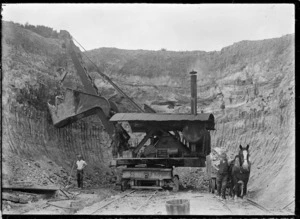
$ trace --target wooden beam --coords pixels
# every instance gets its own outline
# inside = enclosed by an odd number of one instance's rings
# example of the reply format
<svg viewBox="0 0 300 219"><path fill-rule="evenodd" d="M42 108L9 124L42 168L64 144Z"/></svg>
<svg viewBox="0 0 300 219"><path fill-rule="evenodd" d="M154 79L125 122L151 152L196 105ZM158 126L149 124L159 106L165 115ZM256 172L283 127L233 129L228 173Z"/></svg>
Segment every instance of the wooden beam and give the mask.
<svg viewBox="0 0 300 219"><path fill-rule="evenodd" d="M77 210L75 208L69 207L65 207L57 205L50 203L47 202L47 205L49 205L59 208L68 209Z"/></svg>
<svg viewBox="0 0 300 219"><path fill-rule="evenodd" d="M115 128L113 124L114 123L109 122L109 120L106 116L102 109L99 108L96 112L97 115L100 119L105 129L112 139L115 129Z"/></svg>
<svg viewBox="0 0 300 219"><path fill-rule="evenodd" d="M3 186L2 189L4 191L11 190L32 192L45 193L49 193L53 192L53 193L57 191L58 190L60 189L57 187L29 187L13 186Z"/></svg>
<svg viewBox="0 0 300 219"><path fill-rule="evenodd" d="M27 199L23 197L20 197L15 194L13 194L3 193L2 195L2 199L5 200L10 201L16 203L24 203L22 204L28 203L29 199L27 197Z"/></svg>
<svg viewBox="0 0 300 219"><path fill-rule="evenodd" d="M146 135L143 139L134 150L134 152L136 155L141 148L143 146L156 130L155 129L151 129Z"/></svg>
<svg viewBox="0 0 300 219"><path fill-rule="evenodd" d="M68 45L68 51L70 55L77 73L77 74L80 78L86 92L92 94L97 95L97 92L95 88L92 84L94 82L90 81L88 74L82 65L81 64L74 49L75 47L75 46L72 40L67 40L66 44Z"/></svg>

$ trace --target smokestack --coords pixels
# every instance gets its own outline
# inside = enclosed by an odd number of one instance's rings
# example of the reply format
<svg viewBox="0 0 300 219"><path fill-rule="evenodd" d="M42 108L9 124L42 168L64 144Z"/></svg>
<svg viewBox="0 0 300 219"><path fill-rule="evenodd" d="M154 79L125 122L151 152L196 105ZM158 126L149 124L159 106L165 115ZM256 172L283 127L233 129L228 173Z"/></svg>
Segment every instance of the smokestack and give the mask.
<svg viewBox="0 0 300 219"><path fill-rule="evenodd" d="M193 70L193 71L190 72L191 78L191 114L196 115L197 115L197 72Z"/></svg>

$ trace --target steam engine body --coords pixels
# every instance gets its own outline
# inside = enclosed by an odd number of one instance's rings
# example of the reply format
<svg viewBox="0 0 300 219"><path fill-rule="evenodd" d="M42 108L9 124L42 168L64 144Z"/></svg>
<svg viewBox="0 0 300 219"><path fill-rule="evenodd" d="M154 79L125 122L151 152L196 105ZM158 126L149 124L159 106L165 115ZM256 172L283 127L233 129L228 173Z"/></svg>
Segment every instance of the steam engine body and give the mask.
<svg viewBox="0 0 300 219"><path fill-rule="evenodd" d="M127 166L123 169L122 182L122 187L141 188L161 188L172 182L176 184L178 190L178 176L174 172L174 167L205 167L206 156L210 154L211 148L211 137L209 131L214 130L214 118L213 114L205 113L197 114L197 107L196 72L191 72L191 114L169 114L147 113L117 113L109 120L114 123L119 123L128 122L131 128L132 132L140 132L145 133L144 138L125 156L114 159L114 165L119 166Z"/></svg>

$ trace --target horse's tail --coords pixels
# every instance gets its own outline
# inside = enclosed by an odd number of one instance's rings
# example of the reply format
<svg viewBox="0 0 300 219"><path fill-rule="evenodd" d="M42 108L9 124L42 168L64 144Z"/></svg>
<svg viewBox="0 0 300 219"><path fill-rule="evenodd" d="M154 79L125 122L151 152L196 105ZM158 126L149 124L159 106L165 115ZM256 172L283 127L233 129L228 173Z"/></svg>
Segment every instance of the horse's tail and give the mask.
<svg viewBox="0 0 300 219"><path fill-rule="evenodd" d="M244 185L244 183L241 179L240 181L239 179L238 184L241 184L241 197L243 197Z"/></svg>

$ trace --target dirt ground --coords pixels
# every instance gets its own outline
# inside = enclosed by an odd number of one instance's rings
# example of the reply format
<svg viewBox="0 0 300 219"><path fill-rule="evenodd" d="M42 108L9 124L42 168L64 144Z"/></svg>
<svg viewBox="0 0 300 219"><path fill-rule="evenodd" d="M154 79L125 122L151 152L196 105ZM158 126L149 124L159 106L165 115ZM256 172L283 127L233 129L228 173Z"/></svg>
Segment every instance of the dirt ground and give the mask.
<svg viewBox="0 0 300 219"><path fill-rule="evenodd" d="M271 208L269 211L264 211L252 205L244 199L239 199L236 201L229 199L224 202L219 200L216 196L207 192L200 192L189 190L191 191L184 191L176 193L168 191L159 191L154 195L155 191L136 191L125 197L121 198L102 208L100 207L110 202L111 199L118 198L121 194L115 196L78 211L76 214L114 215L167 215L166 204L167 201L178 199L185 199L190 201L190 215L286 215L291 214L291 212L283 211L279 211ZM149 197L153 194L152 198Z"/></svg>
<svg viewBox="0 0 300 219"><path fill-rule="evenodd" d="M35 161L16 159L12 155L4 159L9 163L8 167L14 168L17 167L17 170L3 168L3 175L13 172L14 174L7 183L9 185L15 185L29 183L35 186L55 186L67 193L68 197L60 191L56 192L52 197L22 192L5 192L2 194L12 195L26 201L26 203L17 203L7 200L3 200L2 204L3 214L28 214L33 215L42 214L71 215L75 214L86 215L167 215L166 204L167 201L178 199L185 199L190 201L190 215L294 215L293 206L281 210L268 208L268 212L253 205L247 201L247 198L254 199L255 190L249 189L247 197L243 199L239 199L235 201L229 198L223 203L213 195L215 194L208 193L207 181L205 177L205 170L200 168L187 168L184 172L183 168L178 168L177 172L180 176L181 180L181 190L176 193L171 191L137 190L127 190L123 193L118 185L111 184L107 186L96 186L90 183L85 180L85 189L81 190L76 188L76 181L71 180L70 187L66 187L67 178L68 173L47 159ZM40 174L40 168L47 169L49 174ZM216 159L215 154L218 148L215 148L212 152L212 157ZM26 164L21 166L19 162ZM258 201L260 205L266 206ZM6 185L6 180L3 184ZM191 185L194 185L192 189Z"/></svg>
<svg viewBox="0 0 300 219"><path fill-rule="evenodd" d="M122 192L117 187L113 188L102 188L78 190L79 189L71 189L67 192L74 194L73 198L68 199L61 194L57 194L56 196L49 199L41 199L36 202L25 204L19 204L4 202L5 207L3 210L3 214L28 214L32 215L41 214L55 214L59 215L64 214L70 215L74 214L85 215L167 215L166 204L167 201L178 199L187 199L190 203L190 215L292 215L293 213L286 210L270 209L266 211L254 206L245 199L232 200L230 197L225 201L221 201L213 194L207 192L190 190L186 191L180 191L176 193L171 191L137 190L127 190Z"/></svg>
<svg viewBox="0 0 300 219"><path fill-rule="evenodd" d="M119 192L114 190L110 188L95 188L93 189L85 189L81 190L79 189L75 189L63 190L69 196L67 197L59 191L51 197L40 197L39 200L31 201L25 204L10 202L12 201L3 201L3 214L28 214L32 215L39 214L73 214L80 210L93 204L101 201L108 197L109 197ZM24 192L13 192L19 195ZM29 193L26 194L30 197ZM34 196L34 193L31 194Z"/></svg>

